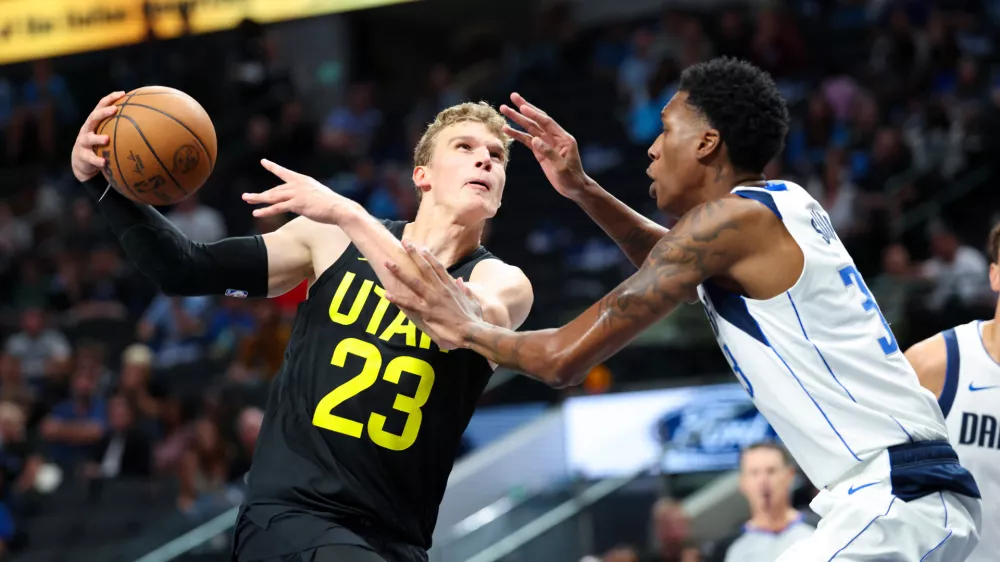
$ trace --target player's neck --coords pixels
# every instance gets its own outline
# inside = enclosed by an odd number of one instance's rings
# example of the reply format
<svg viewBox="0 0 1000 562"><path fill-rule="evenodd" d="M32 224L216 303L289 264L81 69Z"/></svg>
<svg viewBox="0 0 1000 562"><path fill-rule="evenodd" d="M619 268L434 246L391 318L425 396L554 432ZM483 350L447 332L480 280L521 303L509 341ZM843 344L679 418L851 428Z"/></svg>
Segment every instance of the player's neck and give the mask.
<svg viewBox="0 0 1000 562"><path fill-rule="evenodd" d="M1000 362L1000 333L997 329L998 324L997 319L1000 315L1000 302L998 306L994 319L983 323L982 332L982 338L983 344L987 352L995 361Z"/></svg>
<svg viewBox="0 0 1000 562"><path fill-rule="evenodd" d="M414 221L405 227L403 237L419 246L426 247L446 268L479 247L484 223L472 226L460 222L457 218L439 207L428 205L424 205L419 208Z"/></svg>
<svg viewBox="0 0 1000 562"><path fill-rule="evenodd" d="M756 529L774 533L781 532L794 522L799 516L798 511L790 507L784 507L776 509L762 512L755 515L750 521L750 525Z"/></svg>

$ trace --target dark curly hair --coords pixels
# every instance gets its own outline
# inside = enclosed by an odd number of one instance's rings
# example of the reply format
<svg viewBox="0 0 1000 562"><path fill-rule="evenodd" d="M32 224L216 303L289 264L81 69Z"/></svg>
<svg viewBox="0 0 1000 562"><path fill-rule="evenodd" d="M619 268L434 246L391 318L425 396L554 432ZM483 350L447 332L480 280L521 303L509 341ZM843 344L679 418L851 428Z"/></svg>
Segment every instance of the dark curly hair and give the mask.
<svg viewBox="0 0 1000 562"><path fill-rule="evenodd" d="M720 57L691 66L683 72L678 90L688 93L687 103L702 113L712 127L718 130L728 150L729 160L736 170L752 173L761 173L768 163L782 151L788 128L789 116L785 102L774 82L768 74L748 62L728 57Z"/></svg>

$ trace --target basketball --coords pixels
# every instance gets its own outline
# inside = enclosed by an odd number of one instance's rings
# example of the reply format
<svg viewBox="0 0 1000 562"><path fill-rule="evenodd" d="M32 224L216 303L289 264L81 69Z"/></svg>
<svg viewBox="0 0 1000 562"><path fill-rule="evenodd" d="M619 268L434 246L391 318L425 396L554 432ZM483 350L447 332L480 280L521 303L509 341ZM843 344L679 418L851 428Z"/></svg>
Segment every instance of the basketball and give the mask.
<svg viewBox="0 0 1000 562"><path fill-rule="evenodd" d="M109 144L95 148L95 152L107 161L102 171L109 184L127 198L137 202L160 206L171 205L188 197L204 185L215 165L217 153L217 140L215 128L208 114L196 100L184 92L168 87L151 86L133 90L115 103L119 112L97 125L96 134L109 135Z"/></svg>

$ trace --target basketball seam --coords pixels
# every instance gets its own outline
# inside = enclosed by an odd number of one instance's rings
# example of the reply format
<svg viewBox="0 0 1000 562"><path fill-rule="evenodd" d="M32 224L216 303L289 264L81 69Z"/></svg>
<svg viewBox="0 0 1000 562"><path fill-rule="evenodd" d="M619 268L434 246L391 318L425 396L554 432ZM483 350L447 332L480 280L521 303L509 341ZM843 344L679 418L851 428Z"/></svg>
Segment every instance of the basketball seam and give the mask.
<svg viewBox="0 0 1000 562"><path fill-rule="evenodd" d="M117 151L117 129L124 110L124 104L118 107L119 109L115 116L115 123L112 140L113 142L112 150L115 158L115 163L118 168L119 176L122 182L125 186L133 195L137 200L141 200L140 196L132 189L122 172L120 161Z"/></svg>
<svg viewBox="0 0 1000 562"><path fill-rule="evenodd" d="M127 103L128 106L133 107L139 107L151 110L163 115L176 123L186 130L195 140L200 146L208 159L210 166L210 172L214 170L214 163L204 142L187 126L184 123L167 113L154 107L142 104L132 103Z"/></svg>
<svg viewBox="0 0 1000 562"><path fill-rule="evenodd" d="M186 196L188 193L174 177L156 153L152 146L150 144L134 119L122 113L120 118L128 120L133 125L140 137L146 145L150 152L170 179L174 182L178 189Z"/></svg>

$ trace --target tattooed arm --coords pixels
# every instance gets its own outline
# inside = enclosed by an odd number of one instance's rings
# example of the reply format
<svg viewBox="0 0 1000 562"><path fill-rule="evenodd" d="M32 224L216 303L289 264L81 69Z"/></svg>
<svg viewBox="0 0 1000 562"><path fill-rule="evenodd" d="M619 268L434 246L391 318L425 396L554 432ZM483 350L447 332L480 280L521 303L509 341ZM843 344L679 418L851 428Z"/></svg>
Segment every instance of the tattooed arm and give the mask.
<svg viewBox="0 0 1000 562"><path fill-rule="evenodd" d="M641 267L657 242L667 234L669 230L640 214L612 195L588 177L583 188L572 198L616 243L636 267Z"/></svg>
<svg viewBox="0 0 1000 562"><path fill-rule="evenodd" d="M405 273L391 265L390 270L412 289L417 299L388 295L389 299L430 327L438 337L451 344L471 349L495 363L521 372L557 387L578 384L592 366L610 357L652 324L671 312L680 302L696 298L696 288L705 278L727 276L733 267L762 246L753 242L761 239L760 225L776 223L773 214L757 202L736 197L725 197L690 210L674 228L659 241L636 273L570 323L560 328L519 333L487 324L475 317L462 297L462 291L443 281L448 273L426 253L419 253L415 260L423 275L421 279L408 279ZM427 272L436 269L436 277Z"/></svg>

